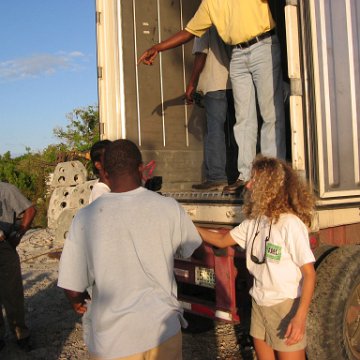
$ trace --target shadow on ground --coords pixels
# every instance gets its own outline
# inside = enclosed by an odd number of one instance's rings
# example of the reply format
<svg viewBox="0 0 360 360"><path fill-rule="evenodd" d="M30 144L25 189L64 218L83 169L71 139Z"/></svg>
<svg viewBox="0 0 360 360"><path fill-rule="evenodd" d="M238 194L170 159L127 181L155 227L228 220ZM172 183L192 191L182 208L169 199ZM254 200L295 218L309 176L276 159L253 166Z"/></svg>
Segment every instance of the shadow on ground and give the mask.
<svg viewBox="0 0 360 360"><path fill-rule="evenodd" d="M188 328L183 330L183 360L215 360L219 359L228 360L252 360L255 358L253 352L252 341L240 324L233 325L215 321L192 314L186 313L185 317L189 324Z"/></svg>
<svg viewBox="0 0 360 360"><path fill-rule="evenodd" d="M56 280L52 279L46 274L42 273L35 276L30 271L23 275L25 291L30 291L33 286L39 289L33 295L25 297L25 303L27 323L31 331L31 341L33 346L33 350L27 353L24 352L17 347L14 337L8 332L6 339L6 345L0 353L0 360L7 360L39 359L50 360L57 360L61 358L62 349L69 340L70 334L76 329L81 327L81 320L71 308L62 290L56 286ZM84 357L70 357L74 359L87 359L84 351Z"/></svg>

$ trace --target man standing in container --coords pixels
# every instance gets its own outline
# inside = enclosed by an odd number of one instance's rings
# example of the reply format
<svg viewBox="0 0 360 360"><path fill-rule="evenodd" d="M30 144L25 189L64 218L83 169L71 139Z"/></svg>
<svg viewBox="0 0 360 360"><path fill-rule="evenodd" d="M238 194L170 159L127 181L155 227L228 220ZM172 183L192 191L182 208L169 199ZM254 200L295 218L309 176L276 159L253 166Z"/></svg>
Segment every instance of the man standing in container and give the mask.
<svg viewBox="0 0 360 360"><path fill-rule="evenodd" d="M251 166L256 154L257 134L258 130L256 102L257 101L263 122L260 139L260 150L263 155L284 159L286 155L285 136L285 117L284 113L282 75L279 41L275 32L275 22L271 14L268 0L203 0L194 16L182 31L145 51L139 59L138 63L152 64L158 53L165 50L176 47L189 41L195 36L200 37L204 35L207 29L214 25L223 41L233 47L230 65L230 75L233 91L236 116L236 123L234 127L234 135L239 149L238 154L238 165L239 177L234 183L224 187L223 192L229 194L239 193L249 179Z"/></svg>
<svg viewBox="0 0 360 360"><path fill-rule="evenodd" d="M188 103L192 103L195 89L204 95L204 103L206 115L206 131L204 137L204 158L205 180L202 184L195 184L191 187L195 190L206 191L222 190L227 185L226 162L226 143L224 126L228 116L228 98L232 96L229 74L230 49L224 43L218 35L215 27L213 26L200 38L194 38L193 53L195 56L192 72L186 91L186 99Z"/></svg>
<svg viewBox="0 0 360 360"><path fill-rule="evenodd" d="M92 359L133 359L182 360L181 324L183 324L182 310L177 300L177 292L174 274L174 254L179 251L182 257L190 257L194 250L202 243L194 225L181 206L174 199L164 197L141 186L143 164L140 151L135 144L128 140L116 140L105 150L104 165L111 192L104 194L86 207L79 210L74 219L65 243L60 263L58 286L64 289L75 311L83 315L87 310L86 302L89 296L85 289L92 286L92 294L90 314L90 329L86 329L87 336L85 340Z"/></svg>

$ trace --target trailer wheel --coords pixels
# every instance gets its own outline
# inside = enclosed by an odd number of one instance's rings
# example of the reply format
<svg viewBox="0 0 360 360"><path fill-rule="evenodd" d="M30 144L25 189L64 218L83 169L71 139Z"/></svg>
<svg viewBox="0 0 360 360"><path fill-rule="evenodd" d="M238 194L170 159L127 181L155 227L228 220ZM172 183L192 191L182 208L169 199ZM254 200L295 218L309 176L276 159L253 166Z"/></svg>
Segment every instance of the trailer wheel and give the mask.
<svg viewBox="0 0 360 360"><path fill-rule="evenodd" d="M314 296L310 309L308 319L308 341L307 356L309 360L317 360L321 359L334 360L360 360L360 246L354 245L352 246L344 246L333 251L322 261L317 269L317 278Z"/></svg>

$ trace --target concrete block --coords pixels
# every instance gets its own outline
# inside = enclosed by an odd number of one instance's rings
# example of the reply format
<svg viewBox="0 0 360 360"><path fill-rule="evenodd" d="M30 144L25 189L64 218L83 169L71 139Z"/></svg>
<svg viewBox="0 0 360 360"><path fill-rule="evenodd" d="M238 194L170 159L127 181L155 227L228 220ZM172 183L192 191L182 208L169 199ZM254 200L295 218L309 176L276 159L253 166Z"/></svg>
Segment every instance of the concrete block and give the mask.
<svg viewBox="0 0 360 360"><path fill-rule="evenodd" d="M49 203L48 212L48 227L54 230L57 226L57 220L63 211L70 208L70 203L71 193L74 191L75 187L59 187L54 189L51 196Z"/></svg>
<svg viewBox="0 0 360 360"><path fill-rule="evenodd" d="M62 212L57 220L57 226L55 232L55 243L58 244L63 244L67 236L70 226L75 215L78 210L79 209L67 209Z"/></svg>
<svg viewBox="0 0 360 360"><path fill-rule="evenodd" d="M55 188L60 187L75 186L86 182L87 178L87 171L84 165L79 161L70 161L68 162L64 162L57 164L54 173L51 184L51 186Z"/></svg>
<svg viewBox="0 0 360 360"><path fill-rule="evenodd" d="M50 198L48 210L48 227L55 230L58 226L57 222L60 216L65 210L72 209L78 209L88 205L89 199L90 194L93 186L97 180L92 180L76 186L63 187L59 187L55 188Z"/></svg>
<svg viewBox="0 0 360 360"><path fill-rule="evenodd" d="M94 184L98 180L91 180L79 185L77 185L71 193L69 201L69 206L71 209L76 208L81 208L89 204L89 197Z"/></svg>

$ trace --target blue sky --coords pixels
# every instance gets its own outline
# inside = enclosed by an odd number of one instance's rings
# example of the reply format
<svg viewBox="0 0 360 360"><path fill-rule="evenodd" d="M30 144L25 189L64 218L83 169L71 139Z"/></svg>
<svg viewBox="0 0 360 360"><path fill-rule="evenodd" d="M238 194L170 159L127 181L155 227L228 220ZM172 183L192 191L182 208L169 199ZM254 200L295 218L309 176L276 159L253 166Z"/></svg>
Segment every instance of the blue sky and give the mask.
<svg viewBox="0 0 360 360"><path fill-rule="evenodd" d="M53 135L53 128L64 127L69 123L65 116L75 108L97 105L96 53L95 12L95 0L0 0L0 82L0 154L10 151L13 158L25 152L25 147L30 147L32 151L43 150L47 145L59 142Z"/></svg>

